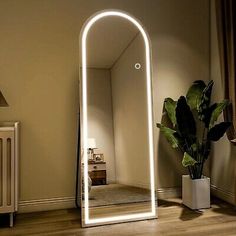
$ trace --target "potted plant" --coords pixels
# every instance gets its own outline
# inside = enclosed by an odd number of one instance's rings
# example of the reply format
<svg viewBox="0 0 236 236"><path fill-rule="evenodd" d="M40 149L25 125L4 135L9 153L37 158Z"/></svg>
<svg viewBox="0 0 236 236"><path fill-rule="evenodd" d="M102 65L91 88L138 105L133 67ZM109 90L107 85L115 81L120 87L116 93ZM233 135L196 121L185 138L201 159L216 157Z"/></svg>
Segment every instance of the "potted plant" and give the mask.
<svg viewBox="0 0 236 236"><path fill-rule="evenodd" d="M219 103L215 103L211 104L211 97L213 85L213 81L211 81L206 85L204 81L200 80L194 82L192 86L189 89L186 96L182 96L176 101L170 98L166 98L164 104L164 109L170 121L169 128L163 124L157 123L157 126L174 149L179 149L183 154L182 165L188 169L189 175L182 175L182 192L183 204L192 209L210 208L210 179L202 175L204 164L209 156L211 148L211 141L216 142L222 137L231 124L230 122L221 122L216 124L218 118L229 102L228 100L224 100Z"/></svg>

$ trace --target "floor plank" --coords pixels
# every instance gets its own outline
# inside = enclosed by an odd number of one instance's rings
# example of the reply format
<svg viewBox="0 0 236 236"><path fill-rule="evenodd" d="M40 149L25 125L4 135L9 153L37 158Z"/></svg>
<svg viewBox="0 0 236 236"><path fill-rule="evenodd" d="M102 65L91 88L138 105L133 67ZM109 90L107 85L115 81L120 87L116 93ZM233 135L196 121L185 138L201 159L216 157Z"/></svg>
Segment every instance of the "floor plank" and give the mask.
<svg viewBox="0 0 236 236"><path fill-rule="evenodd" d="M15 226L11 229L6 226L6 223L2 217L0 219L0 236L10 236L31 235L38 236L49 235L88 236L129 236L133 235L142 236L201 236L236 236L236 212L233 206L214 198L211 209L201 211L193 211L183 206L180 199L159 200L158 215L158 220L148 220L129 223L118 224L81 229L79 210L75 209L61 210L44 212L20 214L16 216Z"/></svg>

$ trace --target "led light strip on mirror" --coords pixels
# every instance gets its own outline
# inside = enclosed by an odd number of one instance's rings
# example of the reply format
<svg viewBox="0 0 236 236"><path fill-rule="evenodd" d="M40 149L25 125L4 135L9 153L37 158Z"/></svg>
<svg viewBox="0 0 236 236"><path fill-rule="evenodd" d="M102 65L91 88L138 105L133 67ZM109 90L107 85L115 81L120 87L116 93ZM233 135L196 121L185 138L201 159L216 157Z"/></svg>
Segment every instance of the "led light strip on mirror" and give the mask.
<svg viewBox="0 0 236 236"><path fill-rule="evenodd" d="M153 132L153 123L152 102L151 79L150 49L150 45L149 40L147 34L139 22L135 19L129 15L123 12L110 10L98 13L94 16L88 20L82 31L82 120L83 118L82 127L82 136L83 140L82 147L82 153L84 157L84 210L85 216L84 221L85 225L90 225L104 223L137 220L151 218L156 218L155 189L155 184L154 161ZM87 152L88 142L88 128L87 105L87 53L86 42L88 33L91 28L96 21L107 16L117 16L126 19L134 24L138 28L141 33L144 40L145 46L146 70L147 95L148 117L148 127L149 149L150 176L151 202L151 210L150 212L117 216L92 219L89 216L88 176L88 156Z"/></svg>

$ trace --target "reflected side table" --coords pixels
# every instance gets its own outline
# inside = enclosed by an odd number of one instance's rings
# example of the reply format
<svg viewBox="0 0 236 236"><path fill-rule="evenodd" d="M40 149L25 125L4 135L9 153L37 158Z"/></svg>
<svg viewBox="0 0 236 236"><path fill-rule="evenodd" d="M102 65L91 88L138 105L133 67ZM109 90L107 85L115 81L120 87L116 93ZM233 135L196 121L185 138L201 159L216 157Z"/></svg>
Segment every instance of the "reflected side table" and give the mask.
<svg viewBox="0 0 236 236"><path fill-rule="evenodd" d="M92 181L92 184L93 186L98 185L105 185L107 184L106 163L107 162L101 161L93 161L95 162L90 162L88 163L88 167L89 175Z"/></svg>

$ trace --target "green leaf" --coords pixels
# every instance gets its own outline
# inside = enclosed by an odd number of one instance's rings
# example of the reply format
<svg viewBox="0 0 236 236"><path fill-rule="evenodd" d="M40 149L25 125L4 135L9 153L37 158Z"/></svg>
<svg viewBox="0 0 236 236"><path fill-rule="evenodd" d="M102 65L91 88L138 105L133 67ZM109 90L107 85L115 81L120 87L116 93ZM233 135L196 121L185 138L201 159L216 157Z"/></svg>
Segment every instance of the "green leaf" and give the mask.
<svg viewBox="0 0 236 236"><path fill-rule="evenodd" d="M170 98L166 98L164 103L165 109L167 112L168 116L171 121L173 125L174 128L176 125L176 116L175 111L177 103L177 102Z"/></svg>
<svg viewBox="0 0 236 236"><path fill-rule="evenodd" d="M206 84L201 80L196 80L198 81L194 81L193 85L190 87L188 91L186 96L187 102L191 109L197 109L198 111L199 107L200 103L201 103L201 99L203 91L206 86Z"/></svg>
<svg viewBox="0 0 236 236"><path fill-rule="evenodd" d="M198 147L197 144L198 143L194 143L191 145L191 149L193 152L197 152Z"/></svg>
<svg viewBox="0 0 236 236"><path fill-rule="evenodd" d="M194 118L189 106L188 105L184 96L181 96L178 100L176 110L176 115L177 125L179 132L181 136L187 139L191 139L196 136L196 126Z"/></svg>
<svg viewBox="0 0 236 236"><path fill-rule="evenodd" d="M204 114L207 109L208 109L210 104L211 98L212 89L214 82L211 80L208 84L204 89L202 93L201 101L199 107L198 111L199 113L199 118L200 120L204 120L205 118L205 114Z"/></svg>
<svg viewBox="0 0 236 236"><path fill-rule="evenodd" d="M178 139L173 135L177 132L176 131L167 127L166 127L163 125L159 123L156 124L159 129L160 127L160 130L164 135L173 148L177 148L179 147L179 143Z"/></svg>
<svg viewBox="0 0 236 236"><path fill-rule="evenodd" d="M186 143L186 142L177 131L173 134L174 136L178 141L178 145L179 149L183 152L187 151L188 146L187 148Z"/></svg>
<svg viewBox="0 0 236 236"><path fill-rule="evenodd" d="M203 120L202 120L204 123L206 128L209 128L209 125L211 117L213 112L216 108L217 107L217 103L215 103L212 105L207 109L203 111L204 117L203 115Z"/></svg>
<svg viewBox="0 0 236 236"><path fill-rule="evenodd" d="M213 111L211 115L210 122L209 121L209 126L210 130L212 128L214 124L217 120L219 116L225 108L228 104L229 106L229 101L227 100L223 100L222 102L218 103L216 107Z"/></svg>
<svg viewBox="0 0 236 236"><path fill-rule="evenodd" d="M227 129L231 126L231 122L221 122L210 129L207 135L207 139L213 141L218 141L222 136L223 138L223 136Z"/></svg>
<svg viewBox="0 0 236 236"><path fill-rule="evenodd" d="M198 162L190 156L186 151L184 154L184 156L182 160L182 165L185 167L192 166L196 164Z"/></svg>

